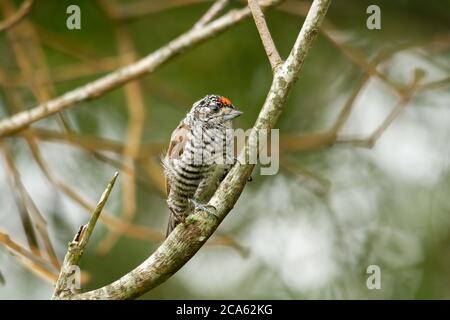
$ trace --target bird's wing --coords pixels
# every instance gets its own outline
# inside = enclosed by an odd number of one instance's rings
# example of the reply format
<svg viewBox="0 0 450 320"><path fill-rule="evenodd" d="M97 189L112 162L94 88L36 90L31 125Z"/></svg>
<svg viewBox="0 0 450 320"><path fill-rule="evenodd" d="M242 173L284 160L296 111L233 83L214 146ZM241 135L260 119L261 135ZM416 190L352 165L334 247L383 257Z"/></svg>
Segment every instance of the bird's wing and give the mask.
<svg viewBox="0 0 450 320"><path fill-rule="evenodd" d="M166 154L166 158L171 159L176 159L180 158L184 151L185 146L188 139L189 126L182 121L173 132L171 138L168 149ZM169 196L170 190L170 182L166 175L165 183L166 181L166 190L167 196Z"/></svg>

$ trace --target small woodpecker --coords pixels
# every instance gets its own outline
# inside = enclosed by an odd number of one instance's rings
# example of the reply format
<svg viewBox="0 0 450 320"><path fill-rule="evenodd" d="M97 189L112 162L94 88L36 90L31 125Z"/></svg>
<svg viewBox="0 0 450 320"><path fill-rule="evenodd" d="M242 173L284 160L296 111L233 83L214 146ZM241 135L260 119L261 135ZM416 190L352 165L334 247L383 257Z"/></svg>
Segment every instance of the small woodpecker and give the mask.
<svg viewBox="0 0 450 320"><path fill-rule="evenodd" d="M232 120L243 113L236 110L230 100L222 96L216 95L208 95L194 103L191 109L177 127L172 134L168 150L162 161L166 180L167 202L170 212L169 220L166 233L166 238L173 229L198 207L208 211L206 204L210 199L223 179L226 175L235 161L233 150Z"/></svg>

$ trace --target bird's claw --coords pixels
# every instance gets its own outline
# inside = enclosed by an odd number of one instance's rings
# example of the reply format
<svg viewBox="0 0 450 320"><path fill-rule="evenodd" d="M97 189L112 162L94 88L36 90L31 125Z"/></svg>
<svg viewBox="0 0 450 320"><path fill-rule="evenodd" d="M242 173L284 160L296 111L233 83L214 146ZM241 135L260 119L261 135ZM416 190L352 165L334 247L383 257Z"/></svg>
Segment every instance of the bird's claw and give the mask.
<svg viewBox="0 0 450 320"><path fill-rule="evenodd" d="M237 164L241 165L242 165L242 164L238 157L234 157L234 163L233 164L239 163Z"/></svg>
<svg viewBox="0 0 450 320"><path fill-rule="evenodd" d="M197 202L195 199L191 198L188 200L194 205L195 209L196 210L200 210L206 212L211 215L217 218L216 212L217 210L214 206Z"/></svg>

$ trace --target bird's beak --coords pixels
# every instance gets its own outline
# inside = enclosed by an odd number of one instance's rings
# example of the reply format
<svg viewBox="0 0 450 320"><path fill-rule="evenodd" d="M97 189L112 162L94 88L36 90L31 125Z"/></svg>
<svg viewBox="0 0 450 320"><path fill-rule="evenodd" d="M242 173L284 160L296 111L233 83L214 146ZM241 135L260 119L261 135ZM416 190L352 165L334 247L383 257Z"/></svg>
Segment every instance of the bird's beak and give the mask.
<svg viewBox="0 0 450 320"><path fill-rule="evenodd" d="M243 114L243 112L233 109L230 108L224 115L223 118L226 120L231 120Z"/></svg>

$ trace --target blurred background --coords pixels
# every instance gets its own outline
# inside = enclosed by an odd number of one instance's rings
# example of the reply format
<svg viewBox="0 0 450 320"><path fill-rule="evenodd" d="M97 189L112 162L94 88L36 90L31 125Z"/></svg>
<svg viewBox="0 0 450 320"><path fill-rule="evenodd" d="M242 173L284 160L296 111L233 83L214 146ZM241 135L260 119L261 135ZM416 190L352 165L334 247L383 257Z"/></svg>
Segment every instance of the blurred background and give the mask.
<svg viewBox="0 0 450 320"><path fill-rule="evenodd" d="M146 299L338 299L450 299L450 2L434 0L336 1L332 3L322 30L312 48L276 128L280 129L280 172L274 176L260 176L257 169L238 202L211 239L190 262L166 282L141 298ZM272 72L253 21L249 19L186 51L156 71L98 98L75 105L72 109L33 124L30 128L0 140L0 299L48 299L68 244L89 214L116 169L121 173L83 258L83 290L94 289L116 280L147 258L161 242L168 214L164 196L164 181L159 160L172 132L194 101L212 92L228 97L245 114L237 119L235 126L246 129L252 127L271 84ZM157 50L191 28L214 2L205 0L122 0L94 1L38 0L20 22L0 32L0 119L67 92ZM302 25L310 1L288 0L265 15L281 56L286 57ZM81 9L81 30L66 29L67 7L76 3ZM381 9L381 30L368 30L366 7L376 3ZM369 265L379 265L381 272L381 290L369 290L366 285ZM0 21L5 21L18 10L24 1L0 0ZM244 1L231 0L223 12L245 6Z"/></svg>

